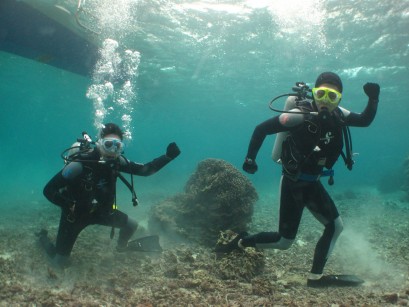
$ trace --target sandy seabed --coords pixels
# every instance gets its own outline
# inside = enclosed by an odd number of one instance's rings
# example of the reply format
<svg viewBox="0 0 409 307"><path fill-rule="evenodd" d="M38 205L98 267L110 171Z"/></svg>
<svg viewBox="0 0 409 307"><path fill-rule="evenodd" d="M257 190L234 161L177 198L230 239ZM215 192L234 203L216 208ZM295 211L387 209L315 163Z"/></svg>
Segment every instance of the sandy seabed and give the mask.
<svg viewBox="0 0 409 307"><path fill-rule="evenodd" d="M354 274L364 279L365 283L358 287L307 288L306 278L311 265L315 244L323 231L321 225L306 211L295 243L288 251L263 250L264 266L255 276L234 276L235 264L222 268L234 272L227 278L221 271L220 258L209 248L174 241L165 235L161 235L161 243L164 249L163 253L145 253L141 252L115 253L115 242L109 239L110 228L99 226L91 226L81 233L72 253L72 266L63 270L54 268L38 245L35 233L47 224L51 237L56 235L59 217L58 209L45 201L36 205L19 204L14 207L12 212L6 208L0 220L0 306L384 306L409 305L409 203L401 200L399 195L382 195L372 191L344 192L334 196L344 222L344 230L326 267L326 274ZM271 200L261 199L257 205L250 232L274 230L277 224L277 208L268 204ZM135 237L145 234L141 229ZM234 257L239 258L244 256L238 252Z"/></svg>

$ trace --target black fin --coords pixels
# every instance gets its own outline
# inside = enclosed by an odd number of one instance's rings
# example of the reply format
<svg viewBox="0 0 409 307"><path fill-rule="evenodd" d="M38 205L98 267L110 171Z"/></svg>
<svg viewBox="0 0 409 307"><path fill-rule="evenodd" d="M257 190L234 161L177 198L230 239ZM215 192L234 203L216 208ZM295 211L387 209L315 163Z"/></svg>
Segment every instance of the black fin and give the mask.
<svg viewBox="0 0 409 307"><path fill-rule="evenodd" d="M128 242L127 249L129 251L133 251L152 252L162 252L163 250L159 242L159 236L157 235L152 235L150 236L142 237Z"/></svg>
<svg viewBox="0 0 409 307"><path fill-rule="evenodd" d="M325 275L320 278L321 279L316 280L308 279L307 284L307 286L312 287L331 287L333 286L337 287L348 286L355 287L353 286L358 286L365 282L365 281L354 275Z"/></svg>

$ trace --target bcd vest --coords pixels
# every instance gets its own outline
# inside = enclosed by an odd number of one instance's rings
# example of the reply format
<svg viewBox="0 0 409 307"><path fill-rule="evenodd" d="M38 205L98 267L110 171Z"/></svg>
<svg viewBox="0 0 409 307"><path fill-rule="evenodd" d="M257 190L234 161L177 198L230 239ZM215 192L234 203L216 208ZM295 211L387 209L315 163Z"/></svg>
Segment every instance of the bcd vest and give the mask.
<svg viewBox="0 0 409 307"><path fill-rule="evenodd" d="M289 175L298 175L300 172L315 175L320 174L324 168L331 169L337 160L342 151L343 146L342 127L340 124L338 110L335 110L332 114L328 114L325 119L321 116L317 115L307 114L302 124L293 128L289 133L282 145L281 159L283 167L283 171ZM313 109L308 106L297 107L302 111L309 112Z"/></svg>

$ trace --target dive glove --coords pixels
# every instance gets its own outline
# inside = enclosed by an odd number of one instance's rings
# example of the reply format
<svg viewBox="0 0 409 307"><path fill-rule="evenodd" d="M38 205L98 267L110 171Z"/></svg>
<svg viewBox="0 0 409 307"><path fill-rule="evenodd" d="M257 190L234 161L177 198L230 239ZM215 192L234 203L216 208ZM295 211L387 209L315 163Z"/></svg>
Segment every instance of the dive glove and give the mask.
<svg viewBox="0 0 409 307"><path fill-rule="evenodd" d="M244 171L250 174L254 174L258 169L258 167L256 161L252 159L248 158L246 158L244 162L242 167Z"/></svg>
<svg viewBox="0 0 409 307"><path fill-rule="evenodd" d="M372 100L378 100L379 98L380 88L379 84L375 83L366 83L363 87L365 94Z"/></svg>
<svg viewBox="0 0 409 307"><path fill-rule="evenodd" d="M173 159L177 157L180 153L181 152L179 148L175 142L173 142L169 144L167 148L166 155L169 158L173 160Z"/></svg>

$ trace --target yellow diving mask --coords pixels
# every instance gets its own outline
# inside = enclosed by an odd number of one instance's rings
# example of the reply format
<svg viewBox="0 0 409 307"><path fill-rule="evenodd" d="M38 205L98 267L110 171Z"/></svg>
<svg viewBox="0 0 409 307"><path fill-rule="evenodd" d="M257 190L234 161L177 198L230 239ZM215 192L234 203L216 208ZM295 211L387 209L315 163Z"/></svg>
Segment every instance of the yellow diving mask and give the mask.
<svg viewBox="0 0 409 307"><path fill-rule="evenodd" d="M336 108L337 108L342 97L342 94L335 90L330 88L324 87L320 87L316 88L313 88L312 91L315 102L320 106L325 107L331 112Z"/></svg>

